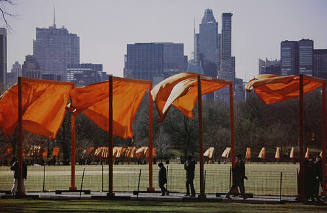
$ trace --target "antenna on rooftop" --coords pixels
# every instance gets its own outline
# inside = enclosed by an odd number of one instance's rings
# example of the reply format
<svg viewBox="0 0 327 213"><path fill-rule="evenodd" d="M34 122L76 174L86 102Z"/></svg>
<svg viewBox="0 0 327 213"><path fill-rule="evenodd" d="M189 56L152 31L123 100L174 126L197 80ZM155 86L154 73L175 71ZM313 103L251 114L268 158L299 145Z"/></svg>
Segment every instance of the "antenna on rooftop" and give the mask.
<svg viewBox="0 0 327 213"><path fill-rule="evenodd" d="M54 8L54 17L53 24L54 28L56 28L55 19L55 5Z"/></svg>

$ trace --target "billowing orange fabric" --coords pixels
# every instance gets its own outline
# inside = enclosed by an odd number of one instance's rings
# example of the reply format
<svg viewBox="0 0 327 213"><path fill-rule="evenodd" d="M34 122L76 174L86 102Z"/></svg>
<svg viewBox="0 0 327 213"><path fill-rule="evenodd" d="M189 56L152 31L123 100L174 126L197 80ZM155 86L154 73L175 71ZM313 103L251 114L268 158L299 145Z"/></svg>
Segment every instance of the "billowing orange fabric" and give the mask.
<svg viewBox="0 0 327 213"><path fill-rule="evenodd" d="M294 152L294 147L292 147L290 153L290 158L293 159L295 158L295 153L294 155L295 150Z"/></svg>
<svg viewBox="0 0 327 213"><path fill-rule="evenodd" d="M251 158L251 149L252 148L248 147L246 149L245 159L248 160L252 159Z"/></svg>
<svg viewBox="0 0 327 213"><path fill-rule="evenodd" d="M152 148L152 158L156 157L156 151L157 149L156 148ZM150 153L148 148L146 151L146 153L145 157L148 158L149 158L149 155Z"/></svg>
<svg viewBox="0 0 327 213"><path fill-rule="evenodd" d="M138 148L135 153L137 158L145 157L147 152L148 148L147 146L143 146L139 148Z"/></svg>
<svg viewBox="0 0 327 213"><path fill-rule="evenodd" d="M134 147L127 147L127 150L125 152L125 157L129 159L130 158L134 158L136 154L136 149L138 148Z"/></svg>
<svg viewBox="0 0 327 213"><path fill-rule="evenodd" d="M55 157L59 157L60 149L59 147L54 147L53 150L52 156Z"/></svg>
<svg viewBox="0 0 327 213"><path fill-rule="evenodd" d="M63 121L65 113L65 109L69 96L69 92L73 87L74 83L41 80L22 78L22 112L23 110L22 124L24 129L34 134L48 138L54 139ZM15 85L6 91L0 98L0 127L4 134L11 136L18 124L18 87L16 83Z"/></svg>
<svg viewBox="0 0 327 213"><path fill-rule="evenodd" d="M254 89L255 92L265 104L271 104L288 100L299 96L299 92L300 76L291 75L289 76L281 76L270 74L263 74L255 77L254 79L250 80L246 86L247 91L250 91ZM306 94L318 88L323 84L324 80L319 79L304 75L303 78L303 93Z"/></svg>
<svg viewBox="0 0 327 213"><path fill-rule="evenodd" d="M42 154L43 159L44 158L47 158L48 156L48 150L49 149L45 148Z"/></svg>
<svg viewBox="0 0 327 213"><path fill-rule="evenodd" d="M229 154L231 150L231 147L226 147L224 151L221 156L221 157L226 159L229 158Z"/></svg>
<svg viewBox="0 0 327 213"><path fill-rule="evenodd" d="M280 147L278 147L276 148L275 159L280 159L281 158L280 151Z"/></svg>
<svg viewBox="0 0 327 213"><path fill-rule="evenodd" d="M151 86L151 81L144 81L120 78L118 77L113 77L113 135L123 138L133 138L132 126L132 122L139 106L146 92ZM72 102L72 106L78 111L84 114L98 126L105 131L109 131L109 81L93 84L80 88L73 89L70 94Z"/></svg>
<svg viewBox="0 0 327 213"><path fill-rule="evenodd" d="M197 100L198 95L197 78L199 75L201 79L201 91L202 95L204 95L220 89L230 84L230 82L218 79L214 79L197 73L180 73L170 77L159 83L151 90L152 98L155 103L160 117L159 121L163 120L171 105L175 106L178 109L186 116L190 118L194 117L192 111Z"/></svg>
<svg viewBox="0 0 327 213"><path fill-rule="evenodd" d="M266 149L267 148L263 147L260 152L258 156L258 158L263 159L263 160L266 159Z"/></svg>
<svg viewBox="0 0 327 213"><path fill-rule="evenodd" d="M214 147L210 147L205 151L204 156L209 158L210 159L214 158L213 157L214 149Z"/></svg>

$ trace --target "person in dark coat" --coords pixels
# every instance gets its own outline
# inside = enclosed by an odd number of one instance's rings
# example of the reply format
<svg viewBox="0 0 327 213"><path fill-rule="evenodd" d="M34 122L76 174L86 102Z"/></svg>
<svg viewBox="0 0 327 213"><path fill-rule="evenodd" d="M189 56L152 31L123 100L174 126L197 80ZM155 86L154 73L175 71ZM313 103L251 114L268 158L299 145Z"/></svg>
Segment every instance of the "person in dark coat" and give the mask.
<svg viewBox="0 0 327 213"><path fill-rule="evenodd" d="M163 164L163 163L160 162L158 165L159 169L159 186L161 190L161 196L165 196L163 195L167 194L167 189L165 187L166 182L167 184L166 169Z"/></svg>
<svg viewBox="0 0 327 213"><path fill-rule="evenodd" d="M241 161L241 156L239 155L238 154L235 158L235 165L233 169L232 168L233 174L233 184L229 191L227 192L226 197L226 198L231 199L230 196L233 190L238 188L240 189L241 195L244 198L242 199L246 199L245 192L244 183L244 179L248 179L247 178L245 175L245 165L243 161Z"/></svg>
<svg viewBox="0 0 327 213"><path fill-rule="evenodd" d="M185 196L190 196L190 192L189 187L191 188L191 197L195 197L195 191L193 182L194 178L195 165L195 161L194 160L193 161L191 156L189 156L187 161L184 164L184 168L186 171L186 191L187 191Z"/></svg>
<svg viewBox="0 0 327 213"><path fill-rule="evenodd" d="M322 168L321 159L319 155L315 157L314 164L314 188L313 197L318 201L320 201L319 194L319 185L323 186L322 183Z"/></svg>
<svg viewBox="0 0 327 213"><path fill-rule="evenodd" d="M314 201L314 191L315 175L315 171L314 164L311 158L309 160L305 159L304 164L304 193L306 201Z"/></svg>
<svg viewBox="0 0 327 213"><path fill-rule="evenodd" d="M15 160L10 169L14 172L14 182L11 191L12 194L15 195L17 190L19 177L19 161L17 160ZM26 164L23 159L22 174L23 175L22 182L22 191L24 195L25 193L25 189L24 180L28 179L27 178L27 168Z"/></svg>

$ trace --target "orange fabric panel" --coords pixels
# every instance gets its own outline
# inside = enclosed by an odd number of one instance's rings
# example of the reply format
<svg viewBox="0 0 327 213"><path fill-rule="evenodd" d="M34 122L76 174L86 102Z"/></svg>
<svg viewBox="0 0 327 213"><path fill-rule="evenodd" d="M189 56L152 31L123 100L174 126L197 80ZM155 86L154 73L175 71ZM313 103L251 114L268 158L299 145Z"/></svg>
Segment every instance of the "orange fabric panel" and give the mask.
<svg viewBox="0 0 327 213"><path fill-rule="evenodd" d="M41 80L22 78L22 107L23 113L22 124L24 129L34 134L48 138L53 139L55 138L59 128L61 125L64 118L65 110L69 96L69 92L73 87L73 83ZM18 123L18 85L16 84L6 91L0 98L0 127L4 134L11 136Z"/></svg>
<svg viewBox="0 0 327 213"><path fill-rule="evenodd" d="M139 106L147 90L151 87L152 83L149 81L143 81L113 77L113 135L123 138L133 138L132 126L132 122ZM109 131L109 81L93 84L80 88L73 89L70 94L72 102L72 107L76 108L77 112L81 112L84 114L98 126L105 131Z"/></svg>
<svg viewBox="0 0 327 213"><path fill-rule="evenodd" d="M45 148L42 154L43 159L44 158L47 158L48 156L48 150L49 149Z"/></svg>
<svg viewBox="0 0 327 213"><path fill-rule="evenodd" d="M263 159L263 160L266 159L266 149L267 148L263 147L260 152L258 156L258 158Z"/></svg>
<svg viewBox="0 0 327 213"><path fill-rule="evenodd" d="M305 158L309 160L310 158L310 149L308 147L305 154Z"/></svg>
<svg viewBox="0 0 327 213"><path fill-rule="evenodd" d="M214 149L214 147L210 147L205 151L204 156L209 158L210 159L214 158L213 157Z"/></svg>
<svg viewBox="0 0 327 213"><path fill-rule="evenodd" d="M280 159L281 158L280 153L280 147L278 147L276 148L275 159Z"/></svg>
<svg viewBox="0 0 327 213"><path fill-rule="evenodd" d="M252 159L251 158L251 149L252 148L248 147L246 149L245 159L248 160Z"/></svg>
<svg viewBox="0 0 327 213"><path fill-rule="evenodd" d="M271 104L284 101L295 98L299 96L299 90L300 76L291 75L289 76L281 76L270 74L263 74L255 77L254 79L250 80L246 86L247 91L255 90L255 92L265 104ZM303 78L303 89L304 95L322 86L324 80L319 79L304 75Z"/></svg>
<svg viewBox="0 0 327 213"><path fill-rule="evenodd" d="M290 156L291 159L294 159L295 157L295 152L294 147L291 147Z"/></svg>
<svg viewBox="0 0 327 213"><path fill-rule="evenodd" d="M152 148L152 158L156 157L156 153L157 149L156 148ZM150 155L149 150L150 149L147 149L146 152L146 158L149 158L149 153Z"/></svg>
<svg viewBox="0 0 327 213"><path fill-rule="evenodd" d="M9 155L13 150L13 149L14 148L10 147L6 149L8 150L6 151Z"/></svg>
<svg viewBox="0 0 327 213"><path fill-rule="evenodd" d="M160 117L159 121L163 120L171 105L175 106L178 109L186 116L190 118L194 117L192 111L194 107L197 100L198 94L197 81L197 77L200 76L201 80L202 95L204 95L220 89L230 84L230 82L218 79L214 79L197 73L180 73L166 79L158 84L151 90L152 98L155 103Z"/></svg>
<svg viewBox="0 0 327 213"><path fill-rule="evenodd" d="M60 149L59 147L54 147L53 150L52 156L55 157L59 157Z"/></svg>

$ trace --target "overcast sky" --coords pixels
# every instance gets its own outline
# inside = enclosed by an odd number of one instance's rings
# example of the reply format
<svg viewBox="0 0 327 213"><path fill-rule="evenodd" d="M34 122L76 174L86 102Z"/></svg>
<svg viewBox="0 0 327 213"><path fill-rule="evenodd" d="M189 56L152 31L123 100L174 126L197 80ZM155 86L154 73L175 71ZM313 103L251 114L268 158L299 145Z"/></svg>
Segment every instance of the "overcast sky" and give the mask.
<svg viewBox="0 0 327 213"><path fill-rule="evenodd" d="M314 47L318 49L327 49L327 0L321 0L91 0L16 0L16 5L11 9L17 16L9 19L12 29L8 34L8 72L16 60L23 64L26 55L33 53L33 39L35 39L35 27L47 28L53 24L53 10L55 6L57 27L65 26L69 32L77 34L80 38L80 63L99 63L103 64L105 72L118 76L123 76L124 59L127 44L141 42L171 42L184 43L184 54L191 57L193 50L193 27L194 19L197 33L205 8L211 8L218 23L219 32L221 32L221 13L226 12L232 12L232 53L236 58L236 76L248 80L258 73L258 58L280 59L280 41L285 40L298 40L304 38L314 39Z"/></svg>

